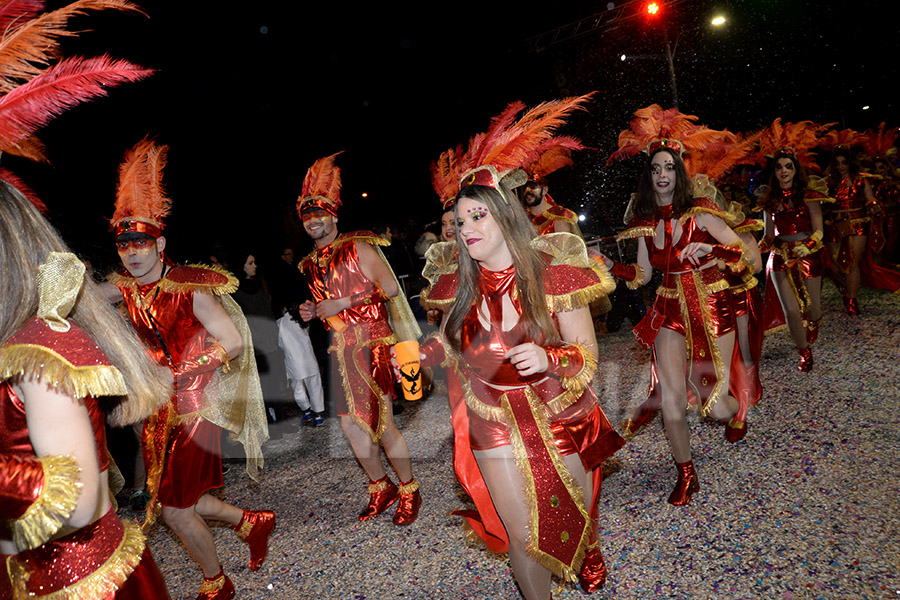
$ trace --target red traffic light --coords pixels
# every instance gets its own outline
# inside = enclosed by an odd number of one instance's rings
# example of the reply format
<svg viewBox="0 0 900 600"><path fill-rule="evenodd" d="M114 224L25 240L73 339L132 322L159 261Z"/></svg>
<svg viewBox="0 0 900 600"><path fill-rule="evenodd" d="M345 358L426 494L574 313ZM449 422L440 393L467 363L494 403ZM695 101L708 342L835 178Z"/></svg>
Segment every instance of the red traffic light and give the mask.
<svg viewBox="0 0 900 600"><path fill-rule="evenodd" d="M648 16L653 17L657 16L660 10L660 5L658 2L654 2L650 1L645 6L645 11Z"/></svg>

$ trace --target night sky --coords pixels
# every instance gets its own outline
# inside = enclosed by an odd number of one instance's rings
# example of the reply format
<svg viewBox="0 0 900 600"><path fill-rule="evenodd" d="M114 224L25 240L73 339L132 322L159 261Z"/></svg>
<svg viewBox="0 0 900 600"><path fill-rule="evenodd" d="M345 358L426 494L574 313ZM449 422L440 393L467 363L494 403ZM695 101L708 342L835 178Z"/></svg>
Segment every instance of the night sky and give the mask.
<svg viewBox="0 0 900 600"><path fill-rule="evenodd" d="M574 167L551 176L551 191L560 203L588 214L584 232L603 234L617 224L634 183L634 164L603 166L633 111L655 102L669 109L673 102L665 53L665 38L674 44L679 108L711 127L745 132L767 126L776 116L788 121L810 119L858 129L898 125L896 94L899 11L894 3L841 2L661 0L663 14L652 24L642 14L538 51L530 51L529 38L591 15L607 12L607 2L550 2L511 14L510 3L317 3L301 2L209 3L160 1L141 2L149 16L95 13L72 24L88 31L65 44L66 53L90 56L106 52L158 70L149 80L112 90L109 97L71 110L38 134L48 147L52 165L35 165L4 155L2 164L20 174L49 205L52 220L75 249L108 267L115 258L107 221L113 210L117 167L125 150L148 134L171 146L166 182L175 207L166 227L170 254L178 261L205 259L216 245L273 257L286 241L301 250L309 247L293 209L305 172L315 159L339 151L344 183L340 230L370 227L381 221L401 227L411 220L420 225L439 218L439 204L430 185L428 166L443 150L486 128L490 119L515 99L530 105L559 96L598 92L588 111L573 117L564 132L576 135L597 151L579 153ZM716 8L728 18L728 24L716 31L706 24ZM617 2L636 13L645 2Z"/></svg>

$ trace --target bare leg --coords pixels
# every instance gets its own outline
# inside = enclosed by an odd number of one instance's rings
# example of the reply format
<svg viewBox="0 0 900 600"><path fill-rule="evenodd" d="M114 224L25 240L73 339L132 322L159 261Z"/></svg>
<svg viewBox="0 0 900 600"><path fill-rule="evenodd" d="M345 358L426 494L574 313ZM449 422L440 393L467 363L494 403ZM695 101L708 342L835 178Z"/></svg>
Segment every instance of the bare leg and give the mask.
<svg viewBox="0 0 900 600"><path fill-rule="evenodd" d="M243 510L227 503L215 497L205 493L198 501L196 507L196 512L205 520L214 520L226 522L234 526L239 525L243 514Z"/></svg>
<svg viewBox="0 0 900 600"><path fill-rule="evenodd" d="M386 426L382 438L382 443L387 457L401 481L405 483L411 481L413 476L412 471L408 448L404 437L399 431L394 423L392 411L388 409ZM385 396L382 401L387 402L390 406L391 400L389 396Z"/></svg>
<svg viewBox="0 0 900 600"><path fill-rule="evenodd" d="M804 280L805 285L810 299L810 303L806 315L807 319L811 321L817 321L821 318L823 313L821 303L821 296L822 276Z"/></svg>
<svg viewBox="0 0 900 600"><path fill-rule="evenodd" d="M380 450L379 445L371 440L371 436L352 420L350 416L341 416L341 425L355 455L371 481L376 481L382 479L386 473L379 454Z"/></svg>
<svg viewBox="0 0 900 600"><path fill-rule="evenodd" d="M510 545L509 554L510 564L521 592L526 600L547 600L551 598L550 592L551 572L531 558L526 549L529 517L524 495L525 483L515 463L511 446L507 445L492 449L474 451L475 457L497 512L507 531Z"/></svg>
<svg viewBox="0 0 900 600"><path fill-rule="evenodd" d="M745 314L737 317L736 322L736 326L738 337L738 343L740 348L742 360L744 364L748 369L752 367L754 363L750 346L749 331L749 315Z"/></svg>
<svg viewBox="0 0 900 600"><path fill-rule="evenodd" d="M795 295L791 286L786 272L776 271L772 271L772 278L788 327L789 332L796 347L801 350L807 347L807 342L806 331L802 323L802 315ZM822 278L818 278L820 285ZM819 308L819 313L821 316L821 308Z"/></svg>
<svg viewBox="0 0 900 600"><path fill-rule="evenodd" d="M852 256L852 261L846 276L847 286L847 295L851 298L856 298L860 284L860 273L859 264L865 250L867 240L867 236L852 236L849 240L850 248Z"/></svg>
<svg viewBox="0 0 900 600"><path fill-rule="evenodd" d="M730 379L730 367L734 349L735 332L731 332L716 339L716 342L719 349L720 356L724 366L720 396L711 400L712 403L709 414L713 418L719 420L729 420L738 411L738 403L736 399L728 394L729 383Z"/></svg>
<svg viewBox="0 0 900 600"><path fill-rule="evenodd" d="M655 341L663 415L666 434L676 462L683 463L691 460L690 441L690 434L685 414L687 401L687 394L685 380L686 353L684 336L662 327Z"/></svg>
<svg viewBox="0 0 900 600"><path fill-rule="evenodd" d="M182 509L172 507L162 506L162 517L166 523L181 540L190 554L200 566L205 577L213 577L219 574L221 567L217 554L213 537L205 521L197 512L195 506Z"/></svg>

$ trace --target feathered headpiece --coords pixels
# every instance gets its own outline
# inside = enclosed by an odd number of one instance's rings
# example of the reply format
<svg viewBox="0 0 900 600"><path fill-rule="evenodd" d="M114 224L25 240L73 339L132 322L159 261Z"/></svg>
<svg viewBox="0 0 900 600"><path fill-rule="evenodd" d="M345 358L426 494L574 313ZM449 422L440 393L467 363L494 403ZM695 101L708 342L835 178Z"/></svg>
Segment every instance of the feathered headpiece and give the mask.
<svg viewBox="0 0 900 600"><path fill-rule="evenodd" d="M743 134L736 134L723 130L724 137L711 142L702 150L691 153L684 157L685 166L689 175L702 174L717 182L722 180L731 170L736 165L750 161L750 157L756 147L760 133L751 134L747 137Z"/></svg>
<svg viewBox="0 0 900 600"><path fill-rule="evenodd" d="M663 111L660 105L654 104L634 112L635 117L630 123L630 127L620 132L618 140L619 149L610 155L607 166L616 160L626 159L643 151L649 155L662 148L667 148L680 154L702 150L711 144L726 141L729 136L728 132L715 130L696 124L698 117L694 115L686 115L674 108Z"/></svg>
<svg viewBox="0 0 900 600"><path fill-rule="evenodd" d="M900 135L900 130L896 127L886 130L886 125L883 121L878 127L877 131L869 130L865 131L865 138L862 143L864 152L872 159L881 158L886 158L896 154L897 150L895 143Z"/></svg>
<svg viewBox="0 0 900 600"><path fill-rule="evenodd" d="M846 149L856 146L860 146L865 142L867 135L848 128L843 130L832 129L826 132L820 140L818 146L826 150L833 151L839 147Z"/></svg>
<svg viewBox="0 0 900 600"><path fill-rule="evenodd" d="M111 227L117 237L126 233L138 233L157 238L161 236L164 225L164 220L170 213L172 202L167 196L163 184L163 172L167 158L168 146L158 145L151 139L145 138L127 152L119 168L119 179L114 214L111 220Z"/></svg>
<svg viewBox="0 0 900 600"><path fill-rule="evenodd" d="M298 214L302 214L303 210L312 206L317 207L335 216L341 205L340 195L341 183L340 168L335 165L336 157L343 152L339 152L317 160L309 169L304 179L301 194L297 202Z"/></svg>
<svg viewBox="0 0 900 600"><path fill-rule="evenodd" d="M444 211L448 210L452 207L459 189L460 176L459 165L464 153L463 147L460 143L456 148L451 148L445 151L439 156L438 160L430 165L432 185L440 200Z"/></svg>
<svg viewBox="0 0 900 600"><path fill-rule="evenodd" d="M795 123L782 123L780 118L776 118L770 126L760 132L758 148L752 157L754 163L760 166L766 166L767 162L778 154L791 154L805 167L809 169L815 169L813 148L819 147L821 140L821 135L835 123L818 124L808 120Z"/></svg>
<svg viewBox="0 0 900 600"><path fill-rule="evenodd" d="M527 178L522 168L538 160L541 153L558 144L554 140L553 132L566 122L566 118L590 99L593 93L581 96L562 99L543 103L527 111L520 119L516 120L516 115L524 109L525 105L519 101L511 103L502 113L493 119L487 131L472 138L467 152L461 162L461 173L460 188L469 185L481 185L497 188L502 180L510 189L524 184Z"/></svg>
<svg viewBox="0 0 900 600"><path fill-rule="evenodd" d="M0 117L0 151L46 162L42 144L32 136L35 132L64 111L82 102L105 95L108 89L125 82L133 82L149 76L152 71L121 60L114 60L107 56L89 59L73 57L52 64L60 55L60 38L76 34L65 29L68 19L91 10L113 9L142 12L137 6L124 0L80 0L68 6L37 16L44 6L42 1L25 0L13 2L0 2L0 30L3 34L0 50Z"/></svg>
<svg viewBox="0 0 900 600"><path fill-rule="evenodd" d="M578 139L567 136L556 136L550 140L556 144L542 152L538 160L525 168L526 174L530 180L536 181L542 184L546 183L548 175L560 169L574 164L571 155L572 150L581 150L585 148Z"/></svg>

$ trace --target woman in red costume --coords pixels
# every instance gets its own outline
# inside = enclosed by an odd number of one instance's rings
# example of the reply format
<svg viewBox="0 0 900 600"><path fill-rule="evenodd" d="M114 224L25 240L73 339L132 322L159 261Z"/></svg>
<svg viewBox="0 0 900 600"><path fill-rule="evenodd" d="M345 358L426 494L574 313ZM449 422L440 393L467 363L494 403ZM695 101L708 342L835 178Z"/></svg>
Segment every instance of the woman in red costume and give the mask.
<svg viewBox="0 0 900 600"><path fill-rule="evenodd" d="M429 301L447 308L441 336L423 345L423 361L434 363L444 358L445 348L462 382L466 430L454 423L455 435L466 436L477 466L470 471L485 484L488 495L473 494L480 515L466 514L474 529L496 550L508 545L511 566L524 598L549 598L551 572L573 581L580 574L583 588L592 591L602 586L606 572L597 538L596 509L601 477L600 464L624 443L608 422L589 386L597 364L596 341L588 304L613 289L607 272L588 259L583 242L571 233L536 237L523 208L492 167L485 167L469 175L456 203L458 267L445 260L443 272L433 271ZM492 529L487 517L497 511L503 530ZM435 262L437 248L428 255Z"/></svg>
<svg viewBox="0 0 900 600"><path fill-rule="evenodd" d="M654 304L647 316L635 329L639 342L652 350L656 358L665 429L677 468L677 482L668 500L672 505L686 505L700 486L692 461L689 429L686 416L688 392L697 398L701 415L729 421L725 437L739 437L733 429L746 429L746 425L731 421L738 409L738 402L728 394L730 367L735 346L735 323L728 282L716 264L722 260L728 268L738 272L750 261L739 238L723 219L729 216L710 197L691 198L691 184L681 158L682 144L676 140L663 139L651 142L647 149L649 157L639 181L634 206L634 216L620 237L639 239L637 265L625 265L604 259L613 274L626 281L648 282L653 268L663 271L663 281Z"/></svg>
<svg viewBox="0 0 900 600"><path fill-rule="evenodd" d="M765 225L763 247L771 252L767 267L767 278L776 293L783 317L777 314L778 309L771 294L767 295L767 314L777 316L766 318L767 330L786 322L791 337L800 355L799 371L808 372L813 368L812 344L816 341L823 316L821 301L821 288L825 265L822 240L823 234L823 214L821 203L834 201L827 194L825 183L821 178L809 178L793 148L780 148L775 154L767 186L762 189L759 207L764 211Z"/></svg>
<svg viewBox="0 0 900 600"><path fill-rule="evenodd" d="M841 289L845 306L849 315L859 315L860 309L856 298L861 280L860 264L866 252L871 214L880 214L880 208L870 184L860 173L859 165L846 148L838 147L834 151L829 169L828 182L836 202L825 215L825 242L832 259L832 276Z"/></svg>
<svg viewBox="0 0 900 600"><path fill-rule="evenodd" d="M873 182L873 190L883 210L883 220L884 242L881 248L873 248L875 263L880 264L897 264L900 260L897 255L898 241L900 241L900 186L895 168L886 156L877 156L873 161L874 173L880 177Z"/></svg>
<svg viewBox="0 0 900 600"><path fill-rule="evenodd" d="M108 420L116 426L137 422L149 415L172 393L172 376L150 363L143 346L85 275L84 263L70 253L54 229L24 197L4 182L0 182L0 280L4 281L0 315L0 517L0 553L5 564L0 579L0 598L58 598L86 600L135 599L169 599L165 584L137 525L120 521L110 501L108 468L110 463L105 441L105 409L110 409ZM106 404L97 398L114 397Z"/></svg>

